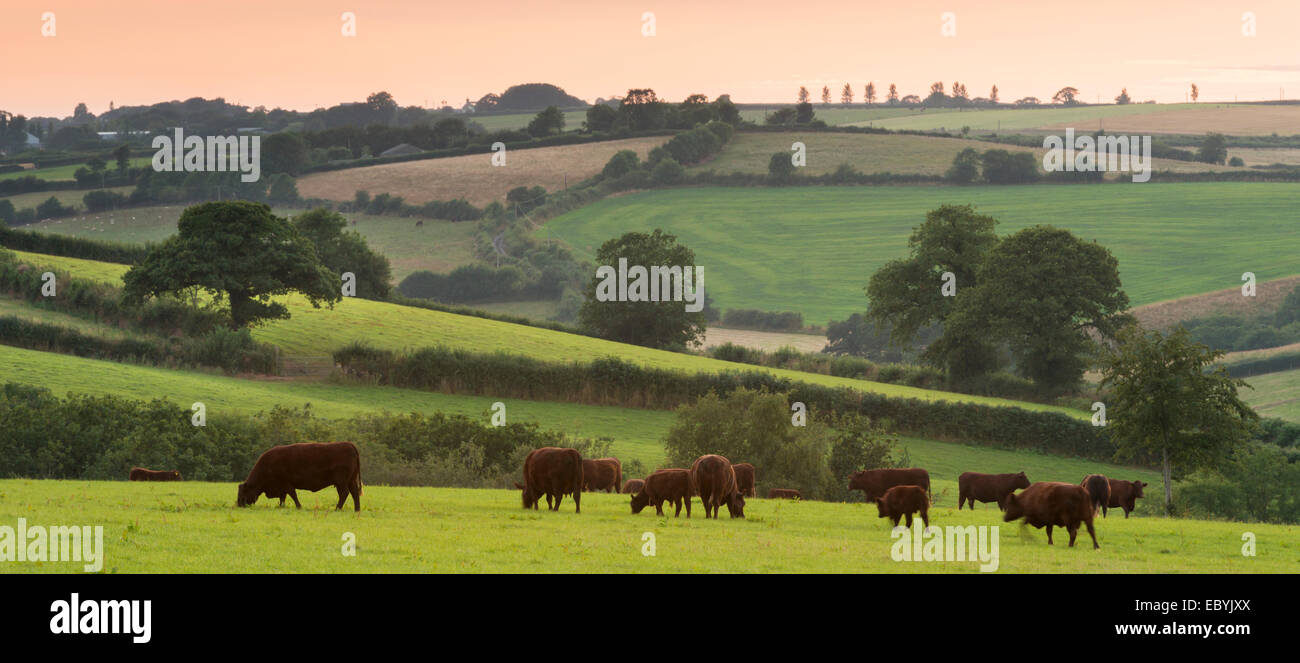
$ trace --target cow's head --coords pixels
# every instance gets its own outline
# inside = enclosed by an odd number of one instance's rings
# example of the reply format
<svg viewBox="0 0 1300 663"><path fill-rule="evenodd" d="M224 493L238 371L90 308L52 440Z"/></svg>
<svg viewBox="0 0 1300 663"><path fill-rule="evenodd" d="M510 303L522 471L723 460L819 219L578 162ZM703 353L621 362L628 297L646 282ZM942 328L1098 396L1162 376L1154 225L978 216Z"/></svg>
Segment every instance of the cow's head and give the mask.
<svg viewBox="0 0 1300 663"><path fill-rule="evenodd" d="M643 489L640 493L633 494L631 498L631 510L632 514L639 514L649 503L649 497L647 492Z"/></svg>
<svg viewBox="0 0 1300 663"><path fill-rule="evenodd" d="M522 486L516 482L515 486L521 489L521 499L523 508L528 509L533 507L537 503L537 499L539 496L532 495L527 486Z"/></svg>
<svg viewBox="0 0 1300 663"><path fill-rule="evenodd" d="M1138 480L1133 481L1134 493L1134 497L1144 497L1143 488L1149 484L1142 482Z"/></svg>
<svg viewBox="0 0 1300 663"><path fill-rule="evenodd" d="M883 518L888 517L888 515L883 496L874 500L878 510L878 517Z"/></svg>
<svg viewBox="0 0 1300 663"><path fill-rule="evenodd" d="M1016 475L1012 487L1014 489L1021 489L1028 488L1030 484L1024 471L1022 471Z"/></svg>
<svg viewBox="0 0 1300 663"><path fill-rule="evenodd" d="M174 480L178 481L182 480L181 472L177 471L173 471L170 473L173 479Z"/></svg>
<svg viewBox="0 0 1300 663"><path fill-rule="evenodd" d="M1010 522L1023 516L1023 510L1020 505L1015 494L1011 493L1006 496L1003 506L1005 510L1004 517L1004 522Z"/></svg>
<svg viewBox="0 0 1300 663"><path fill-rule="evenodd" d="M731 518L744 518L744 511L745 501L743 496L738 492L733 492L727 501L729 511Z"/></svg>
<svg viewBox="0 0 1300 663"><path fill-rule="evenodd" d="M849 489L852 490L857 489L865 491L866 488L863 481L863 476L866 471L858 471L851 474L849 480Z"/></svg>
<svg viewBox="0 0 1300 663"><path fill-rule="evenodd" d="M242 507L250 506L255 503L260 496L262 491L256 489L248 485L248 482L238 484L237 506Z"/></svg>

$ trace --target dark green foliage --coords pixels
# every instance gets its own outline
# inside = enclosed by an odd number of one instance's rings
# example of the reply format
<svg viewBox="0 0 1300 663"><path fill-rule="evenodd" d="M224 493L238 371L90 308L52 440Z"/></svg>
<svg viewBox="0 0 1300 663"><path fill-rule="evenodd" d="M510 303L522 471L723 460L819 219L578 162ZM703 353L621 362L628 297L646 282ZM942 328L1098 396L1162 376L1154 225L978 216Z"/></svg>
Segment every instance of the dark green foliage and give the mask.
<svg viewBox="0 0 1300 663"><path fill-rule="evenodd" d="M1221 134L1215 133L1208 133L1200 146L1196 154L1196 160L1204 163L1223 164L1227 161L1227 146L1225 137Z"/></svg>
<svg viewBox="0 0 1300 663"><path fill-rule="evenodd" d="M686 347L703 335L706 319L702 311L686 311L687 301L703 297L700 281L692 280L693 293L689 292L682 278L681 302L666 293L660 293L660 301L618 301L616 292L609 292L610 301L599 301L598 294L610 280L600 275L601 268L617 271L621 258L631 267L641 267L648 271L654 266L690 268L694 271L696 265L694 252L678 242L676 236L657 229L650 233L630 232L602 244L596 255L597 268L584 289L584 302L579 312L580 325L604 339L659 348Z"/></svg>
<svg viewBox="0 0 1300 663"><path fill-rule="evenodd" d="M127 196L123 194L106 190L97 190L89 192L83 196L83 202L88 212L97 212L110 210L125 206L128 202Z"/></svg>
<svg viewBox="0 0 1300 663"><path fill-rule="evenodd" d="M773 331L801 331L804 326L802 314L798 312L771 312L752 309L728 309L722 319L723 326Z"/></svg>
<svg viewBox="0 0 1300 663"><path fill-rule="evenodd" d="M602 174L605 178L616 179L624 176L640 167L640 161L636 152L632 150L621 150L611 157L604 168Z"/></svg>
<svg viewBox="0 0 1300 663"><path fill-rule="evenodd" d="M35 210L37 220L41 220L59 218L73 215L77 211L75 207L63 205L56 197L52 196L36 206Z"/></svg>
<svg viewBox="0 0 1300 663"><path fill-rule="evenodd" d="M565 122L563 113L555 106L548 106L534 117L527 126L527 133L534 137L543 137L562 132Z"/></svg>
<svg viewBox="0 0 1300 663"><path fill-rule="evenodd" d="M124 264L133 264L142 260L149 250L149 246L135 245L86 239L69 236L8 229L0 227L0 245L14 250Z"/></svg>
<svg viewBox="0 0 1300 663"><path fill-rule="evenodd" d="M1215 518L1244 521L1288 523L1293 524L1300 523L1300 464L1294 457L1290 458L1279 448L1268 445L1250 445L1236 452L1230 461L1222 465L1217 472L1200 472L1176 486L1175 494L1181 510L1192 517Z"/></svg>
<svg viewBox="0 0 1300 663"><path fill-rule="evenodd" d="M770 180L774 183L779 183L783 184L788 182L793 178L796 168L793 163L790 153L784 152L776 152L769 158L768 175Z"/></svg>
<svg viewBox="0 0 1300 663"><path fill-rule="evenodd" d="M347 230L347 221L342 215L323 208L318 208L292 218L292 223L299 233L311 240L321 264L339 274L352 273L356 279L356 297L380 300L388 299L391 289L391 269L387 258L370 248L362 236L356 230Z"/></svg>
<svg viewBox="0 0 1300 663"><path fill-rule="evenodd" d="M501 301L515 301L535 299L552 299L559 296L563 283L554 279L544 280L542 276L530 280L518 267L508 265L500 268L476 264L459 266L448 274L439 274L424 270L412 273L399 284L398 290L403 296L435 300L446 303L481 303Z"/></svg>
<svg viewBox="0 0 1300 663"><path fill-rule="evenodd" d="M955 184L969 184L978 179L981 160L979 153L973 148L968 147L962 150L954 159L952 165L945 175L945 179Z"/></svg>
<svg viewBox="0 0 1300 663"><path fill-rule="evenodd" d="M674 185L680 183L684 179L685 171L682 165L676 159L669 157L665 157L656 164L652 169L650 175L650 181L653 185L662 187Z"/></svg>
<svg viewBox="0 0 1300 663"><path fill-rule="evenodd" d="M1039 178L1038 163L1034 154L1030 152L1010 152L999 149L987 150L981 157L983 179L990 184L1020 184L1036 182Z"/></svg>

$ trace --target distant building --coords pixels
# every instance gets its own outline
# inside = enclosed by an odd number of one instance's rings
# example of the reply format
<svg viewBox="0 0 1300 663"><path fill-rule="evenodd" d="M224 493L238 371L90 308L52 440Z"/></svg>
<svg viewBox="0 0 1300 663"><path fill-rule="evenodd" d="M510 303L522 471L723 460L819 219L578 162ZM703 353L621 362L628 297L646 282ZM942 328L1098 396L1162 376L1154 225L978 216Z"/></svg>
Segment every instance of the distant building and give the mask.
<svg viewBox="0 0 1300 663"><path fill-rule="evenodd" d="M379 157L384 157L405 155L422 153L424 151L419 148L406 143L400 143L380 153Z"/></svg>
<svg viewBox="0 0 1300 663"><path fill-rule="evenodd" d="M472 102L467 98L464 105L461 108L459 112L462 113L472 113L476 112L476 108Z"/></svg>
<svg viewBox="0 0 1300 663"><path fill-rule="evenodd" d="M41 140L36 136L28 132L25 132L25 144L27 148L38 149L41 147Z"/></svg>

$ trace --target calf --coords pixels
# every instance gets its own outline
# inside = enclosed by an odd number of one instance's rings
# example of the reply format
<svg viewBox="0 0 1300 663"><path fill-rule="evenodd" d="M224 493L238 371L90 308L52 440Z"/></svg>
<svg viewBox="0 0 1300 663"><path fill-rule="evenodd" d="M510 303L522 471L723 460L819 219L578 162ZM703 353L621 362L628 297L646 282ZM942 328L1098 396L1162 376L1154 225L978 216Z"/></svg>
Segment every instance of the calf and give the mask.
<svg viewBox="0 0 1300 663"><path fill-rule="evenodd" d="M1091 507L1091 498L1084 487L1061 482L1036 482L1020 493L1009 495L1005 501L1004 521L1009 522L1023 518L1024 523L1039 528L1046 527L1049 545L1053 544L1052 531L1054 526L1065 526L1070 536L1069 546L1074 546L1080 522L1085 523L1094 544L1094 549L1099 549L1093 523L1094 513Z"/></svg>
<svg viewBox="0 0 1300 663"><path fill-rule="evenodd" d="M182 479L180 472L175 470L169 471L156 471L138 467L133 467L130 471L129 476L129 480L134 481L181 481Z"/></svg>
<svg viewBox="0 0 1300 663"><path fill-rule="evenodd" d="M740 463L732 465L735 473L737 482L737 486L743 496L750 497L755 497L755 478L756 474L754 466L749 463Z"/></svg>
<svg viewBox="0 0 1300 663"><path fill-rule="evenodd" d="M307 443L276 446L261 455L243 483L238 486L237 505L241 507L252 506L263 493L271 499L278 498L282 507L286 496L292 498L297 508L301 508L295 489L302 489L315 492L332 485L336 488L338 495L337 510L342 508L349 494L353 497L355 512L360 510L359 498L363 489L359 474L360 463L358 449L350 442L332 443Z"/></svg>
<svg viewBox="0 0 1300 663"><path fill-rule="evenodd" d="M1000 510L1004 509L1004 503L1006 496L1018 489L1028 488L1030 484L1024 472L1013 474L985 474L973 472L964 472L959 477L959 511L967 501L973 511L976 500L983 503L996 502Z"/></svg>
<svg viewBox="0 0 1300 663"><path fill-rule="evenodd" d="M801 499L800 491L793 489L780 489L774 488L769 490L768 499Z"/></svg>
<svg viewBox="0 0 1300 663"><path fill-rule="evenodd" d="M710 454L699 457L693 464L691 470L691 482L701 499L706 511L706 518L712 517L716 519L721 505L727 504L731 518L743 518L744 499L737 487L735 472L729 460L719 455Z"/></svg>
<svg viewBox="0 0 1300 663"><path fill-rule="evenodd" d="M913 513L919 512L924 525L928 529L928 515L929 497L926 491L916 485L899 485L891 488L882 496L876 500L879 517L891 519L895 527L899 526L900 519L905 515L907 527L911 528L913 521Z"/></svg>
<svg viewBox="0 0 1300 663"><path fill-rule="evenodd" d="M1080 484L1089 493L1090 499L1090 503L1095 513L1100 507L1103 517L1105 517L1110 497L1110 493L1109 480L1104 475L1096 474L1091 474L1086 476Z"/></svg>
<svg viewBox="0 0 1300 663"><path fill-rule="evenodd" d="M558 511L564 495L572 495L575 505L575 513L580 513L580 504L584 478L583 462L579 451L570 448L544 447L532 451L526 458L523 471L522 500L523 508L538 509L541 496L546 495L549 510Z"/></svg>
<svg viewBox="0 0 1300 663"><path fill-rule="evenodd" d="M615 457L597 459L583 460L584 491L593 492L602 490L612 493L618 492L622 483L621 462Z"/></svg>
<svg viewBox="0 0 1300 663"><path fill-rule="evenodd" d="M622 493L627 494L635 494L641 491L645 483L644 479L632 479L627 481L622 490Z"/></svg>
<svg viewBox="0 0 1300 663"><path fill-rule="evenodd" d="M923 488L928 494L930 490L930 479L927 471L919 468L909 468L905 469L885 469L865 470L854 472L850 477L849 490L862 490L867 501L872 502L882 496L890 488L900 485L913 485Z"/></svg>
<svg viewBox="0 0 1300 663"><path fill-rule="evenodd" d="M680 517L684 501L688 519L691 515L691 497L694 493L690 471L685 469L672 468L657 470L645 479L641 490L631 497L631 509L633 514L639 514L648 504L655 504L656 515L663 516L663 504L667 501L676 507L675 517Z"/></svg>
<svg viewBox="0 0 1300 663"><path fill-rule="evenodd" d="M1143 490L1148 484L1137 480L1125 481L1109 479L1109 496L1107 506L1111 508L1123 508L1126 519L1130 512L1135 509L1135 499L1144 497Z"/></svg>

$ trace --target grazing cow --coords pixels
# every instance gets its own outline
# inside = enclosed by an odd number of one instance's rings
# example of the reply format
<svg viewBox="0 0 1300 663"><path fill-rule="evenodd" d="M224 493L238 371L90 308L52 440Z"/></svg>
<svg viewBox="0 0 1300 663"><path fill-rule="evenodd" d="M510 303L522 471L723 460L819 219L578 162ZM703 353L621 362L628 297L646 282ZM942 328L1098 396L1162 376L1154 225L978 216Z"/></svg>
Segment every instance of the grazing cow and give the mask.
<svg viewBox="0 0 1300 663"><path fill-rule="evenodd" d="M802 499L799 491L794 489L780 489L774 488L769 490L768 499Z"/></svg>
<svg viewBox="0 0 1300 663"><path fill-rule="evenodd" d="M129 474L129 480L134 481L181 481L182 479L180 472L175 470L169 471L156 471L138 467L133 467Z"/></svg>
<svg viewBox="0 0 1300 663"><path fill-rule="evenodd" d="M737 487L735 471L729 460L719 455L710 454L699 457L693 464L690 472L691 482L701 499L706 511L706 519L710 517L717 518L720 505L727 504L731 518L743 518L744 499Z"/></svg>
<svg viewBox="0 0 1300 663"><path fill-rule="evenodd" d="M583 462L579 451L570 448L544 447L530 452L525 461L523 470L524 483L521 487L523 508L538 509L541 496L546 495L549 510L558 511L564 495L571 494L575 503L575 513L580 513L580 501L584 478Z"/></svg>
<svg viewBox="0 0 1300 663"><path fill-rule="evenodd" d="M422 220L417 220L416 224L416 227L421 227L424 225L424 221Z"/></svg>
<svg viewBox="0 0 1300 663"><path fill-rule="evenodd" d="M1095 513L1100 508L1104 518L1110 497L1110 493L1109 480L1104 475L1096 474L1091 474L1086 476L1080 484L1089 493L1091 505Z"/></svg>
<svg viewBox="0 0 1300 663"><path fill-rule="evenodd" d="M621 462L616 458L606 458L587 460L583 460L584 491L593 492L602 490L612 493L617 493L622 483Z"/></svg>
<svg viewBox="0 0 1300 663"><path fill-rule="evenodd" d="M974 511L974 503L978 501L983 503L996 502L1000 510L1004 510L1004 503L1006 496L1018 489L1028 488L1030 484L1024 472L1013 474L985 474L973 472L964 472L959 477L959 511L968 500L970 509Z"/></svg>
<svg viewBox="0 0 1300 663"><path fill-rule="evenodd" d="M622 489L622 493L627 494L634 494L638 493L642 490L645 483L644 479L631 479L626 482Z"/></svg>
<svg viewBox="0 0 1300 663"><path fill-rule="evenodd" d="M1125 481L1109 479L1109 496L1107 504L1108 508L1123 508L1126 519L1130 512L1134 510L1136 498L1144 498L1143 488L1149 484L1137 480L1131 481ZM1103 509L1103 518L1105 514Z"/></svg>
<svg viewBox="0 0 1300 663"><path fill-rule="evenodd" d="M928 493L930 492L930 479L927 471L919 468L908 468L906 469L886 469L864 470L855 472L850 476L849 489L863 490L867 502L873 502L880 497L890 488L900 485L913 485L921 487Z"/></svg>
<svg viewBox="0 0 1300 663"><path fill-rule="evenodd" d="M1062 482L1036 482L1020 493L1009 495L1005 501L1004 521L1009 522L1022 518L1026 524L1039 528L1046 526L1049 545L1053 544L1052 531L1054 526L1065 526L1070 536L1069 546L1074 547L1080 521L1085 524L1094 544L1094 549L1099 549L1093 523L1094 513L1088 491L1084 487Z"/></svg>
<svg viewBox="0 0 1300 663"><path fill-rule="evenodd" d="M736 476L738 490L741 492L742 496L751 497L755 497L755 482L756 472L754 466L749 463L740 463L732 465Z"/></svg>
<svg viewBox="0 0 1300 663"><path fill-rule="evenodd" d="M261 455L243 483L238 486L237 506L252 506L263 493L270 499L279 498L280 506L284 505L286 496L291 497L297 508L302 508L295 491L301 489L316 492L328 486L334 486L338 494L337 510L342 508L349 494L353 498L355 512L360 510L359 498L362 492L359 453L356 446L350 442L308 443L275 446Z"/></svg>
<svg viewBox="0 0 1300 663"><path fill-rule="evenodd" d="M911 528L913 520L913 513L919 512L924 525L928 529L928 515L929 497L926 491L918 486L912 485L900 485L891 488L881 497L876 500L879 517L891 519L895 527L899 526L900 519L905 515L907 527Z"/></svg>
<svg viewBox="0 0 1300 663"><path fill-rule="evenodd" d="M676 507L675 517L680 517L684 501L688 519L691 514L691 497L694 493L690 470L673 468L657 470L646 478L639 489L631 498L631 509L633 514L639 514L648 504L654 504L657 516L664 516L663 505L667 501Z"/></svg>

